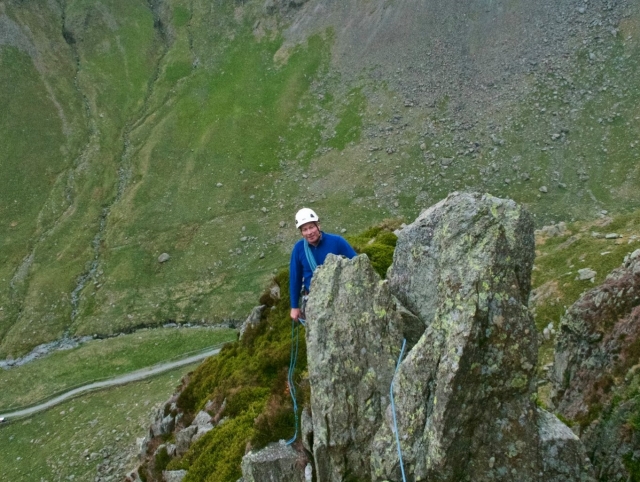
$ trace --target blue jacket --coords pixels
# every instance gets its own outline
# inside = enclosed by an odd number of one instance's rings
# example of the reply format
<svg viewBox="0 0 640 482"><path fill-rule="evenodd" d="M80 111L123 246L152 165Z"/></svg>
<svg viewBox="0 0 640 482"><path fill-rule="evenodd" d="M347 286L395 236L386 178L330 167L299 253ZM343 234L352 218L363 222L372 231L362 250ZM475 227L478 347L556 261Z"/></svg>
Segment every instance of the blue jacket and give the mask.
<svg viewBox="0 0 640 482"><path fill-rule="evenodd" d="M299 308L299 297L303 283L308 292L313 274L305 253L304 244L304 239L300 239L295 245L291 254L290 269L290 288L291 308ZM344 238L338 235L329 234L322 232L321 238L317 246L308 245L316 261L317 265L323 264L328 254L342 255L350 259L356 256L357 254Z"/></svg>

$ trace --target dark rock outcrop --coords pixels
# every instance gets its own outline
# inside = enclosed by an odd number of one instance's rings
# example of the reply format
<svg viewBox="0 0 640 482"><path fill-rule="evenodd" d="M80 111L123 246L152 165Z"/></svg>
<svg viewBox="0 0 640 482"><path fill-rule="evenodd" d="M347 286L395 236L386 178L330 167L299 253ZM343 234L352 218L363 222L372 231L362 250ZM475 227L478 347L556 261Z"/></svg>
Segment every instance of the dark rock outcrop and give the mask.
<svg viewBox="0 0 640 482"><path fill-rule="evenodd" d="M601 285L587 292L567 311L560 324L552 376L555 393L554 401L557 409L567 419L574 423L574 430L578 431L596 468L600 480L626 480L640 468L640 434L636 420L640 420L640 409L636 393L640 382L636 369L640 356L640 249L627 257L621 267L613 271Z"/></svg>

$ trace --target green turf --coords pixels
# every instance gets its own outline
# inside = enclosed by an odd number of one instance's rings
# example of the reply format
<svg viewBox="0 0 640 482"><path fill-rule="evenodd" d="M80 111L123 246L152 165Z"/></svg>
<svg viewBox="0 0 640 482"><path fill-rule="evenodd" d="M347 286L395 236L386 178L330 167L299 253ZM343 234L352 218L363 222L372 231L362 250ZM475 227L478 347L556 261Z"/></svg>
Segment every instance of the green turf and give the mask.
<svg viewBox="0 0 640 482"><path fill-rule="evenodd" d="M342 150L349 143L354 143L360 140L364 111L367 102L366 98L360 89L353 89L348 95L344 106L338 110L339 114L339 121L335 128L335 135L328 141L328 146Z"/></svg>
<svg viewBox="0 0 640 482"><path fill-rule="evenodd" d="M280 40L251 44L241 29L230 47L229 60L214 72L196 71L184 82L174 108L150 134L155 148L135 166L134 177L136 184L112 210L101 268L105 280L99 289L91 286L84 290L81 317L77 327L80 332L122 328L112 323L114 318L127 321L121 314L133 312L132 325L141 316L150 316L153 320L210 318L214 313L242 317L250 305L245 294L257 292L271 271L283 263L279 247L266 244L281 218L259 212L263 206L271 212L279 209L269 192L276 188L293 192L297 190L291 183L281 188L274 182L282 177L279 158L283 150L297 150L301 144L312 142L318 132L303 125L293 128L290 123L311 81L326 56L323 40L319 37L292 53L285 65L275 69L272 58L281 44ZM155 259L165 250L173 258L161 267ZM229 259L228 250L242 249L242 255ZM256 237L258 241L240 242L242 236ZM113 309L107 299L117 299ZM261 263L259 256L264 252L267 256Z"/></svg>

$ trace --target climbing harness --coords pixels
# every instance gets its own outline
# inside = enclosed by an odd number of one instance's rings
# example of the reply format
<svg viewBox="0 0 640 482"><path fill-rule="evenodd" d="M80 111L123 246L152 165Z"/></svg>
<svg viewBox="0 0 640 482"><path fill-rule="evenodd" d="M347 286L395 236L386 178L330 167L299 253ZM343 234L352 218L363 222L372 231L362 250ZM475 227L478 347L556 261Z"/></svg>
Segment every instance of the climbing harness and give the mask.
<svg viewBox="0 0 640 482"><path fill-rule="evenodd" d="M399 459L403 482L406 482L406 478L404 470L402 455L398 431L394 398L393 393L393 384L395 376L398 372L399 367L404 354L406 343L406 339L403 339L403 343L394 374L390 387L390 396L393 418L394 431L395 435L397 448Z"/></svg>
<svg viewBox="0 0 640 482"><path fill-rule="evenodd" d="M308 296L307 294L303 294L302 298L301 309L300 308L301 313L306 315L306 305L308 300ZM299 317L298 316L298 321L304 326L306 327L306 319Z"/></svg>

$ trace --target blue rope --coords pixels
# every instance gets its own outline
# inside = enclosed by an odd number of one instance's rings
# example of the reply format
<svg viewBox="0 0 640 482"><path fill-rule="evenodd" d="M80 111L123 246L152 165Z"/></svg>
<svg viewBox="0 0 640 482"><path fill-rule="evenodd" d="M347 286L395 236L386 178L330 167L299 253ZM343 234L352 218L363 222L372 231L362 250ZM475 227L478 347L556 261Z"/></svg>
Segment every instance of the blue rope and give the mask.
<svg viewBox="0 0 640 482"><path fill-rule="evenodd" d="M288 384L290 393L293 403L293 407L295 423L295 432L292 438L286 442L286 445L290 445L297 439L299 423L298 414L298 409L296 397L296 391L294 381L294 373L297 360L299 344L299 326L292 318L291 339L291 343L290 362L288 376ZM295 343L293 342L295 337Z"/></svg>
<svg viewBox="0 0 640 482"><path fill-rule="evenodd" d="M392 378L390 389L390 395L393 417L394 430L399 458L402 477L403 482L406 482L406 478L403 465L403 462L401 449L398 431L395 405L393 393L393 383L403 357L406 344L406 339L403 339L403 342L400 355L397 363L393 379Z"/></svg>
<svg viewBox="0 0 640 482"><path fill-rule="evenodd" d="M313 254L310 249L308 241L304 238L304 249L306 257L311 269L312 273L314 273L317 268L317 263Z"/></svg>

